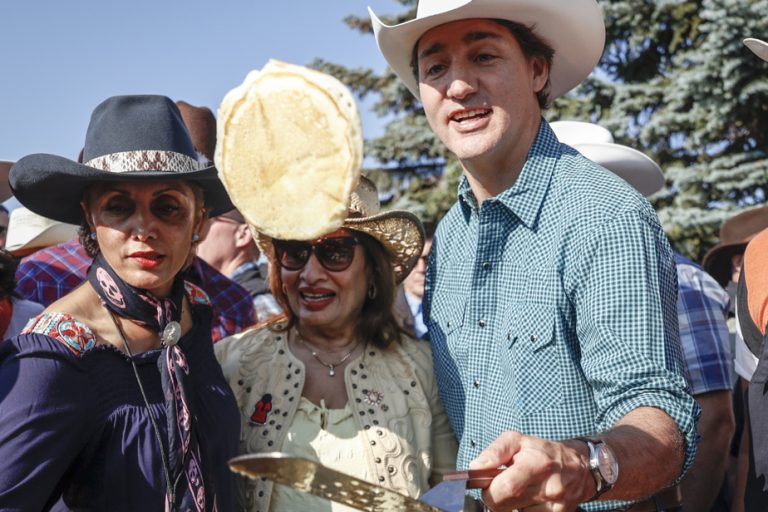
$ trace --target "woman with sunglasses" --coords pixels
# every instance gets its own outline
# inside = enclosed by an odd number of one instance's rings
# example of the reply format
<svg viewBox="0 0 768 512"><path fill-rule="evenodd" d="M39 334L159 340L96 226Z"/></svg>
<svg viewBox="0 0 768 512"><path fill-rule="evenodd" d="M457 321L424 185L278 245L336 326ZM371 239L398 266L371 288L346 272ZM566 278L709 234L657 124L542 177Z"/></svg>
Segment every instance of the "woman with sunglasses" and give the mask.
<svg viewBox="0 0 768 512"><path fill-rule="evenodd" d="M212 351L210 302L204 292L181 277L207 213L220 214L233 208L213 166L201 163L175 103L163 96L122 96L107 99L92 112L81 163L54 155L38 154L19 159L10 172L10 182L19 201L35 213L63 222L81 224L81 242L94 259L84 283L31 320L22 333L0 344L0 510L226 511L234 509L234 480L226 461L236 453L239 428L237 405Z"/></svg>
<svg viewBox="0 0 768 512"><path fill-rule="evenodd" d="M406 276L420 256L424 240L422 225L413 214L403 211L381 212L375 185L363 176L351 199L349 214L342 228L314 241L271 240L261 235L259 242L272 263L270 282L273 293L287 315L283 320L224 339L214 347L241 409L240 453L282 452L320 462L331 468L416 498L423 493L445 472L455 468L456 441L438 397L429 345L406 337L399 331L392 309L397 284ZM346 507L261 480L238 479L238 506L246 511L321 510L351 510Z"/></svg>

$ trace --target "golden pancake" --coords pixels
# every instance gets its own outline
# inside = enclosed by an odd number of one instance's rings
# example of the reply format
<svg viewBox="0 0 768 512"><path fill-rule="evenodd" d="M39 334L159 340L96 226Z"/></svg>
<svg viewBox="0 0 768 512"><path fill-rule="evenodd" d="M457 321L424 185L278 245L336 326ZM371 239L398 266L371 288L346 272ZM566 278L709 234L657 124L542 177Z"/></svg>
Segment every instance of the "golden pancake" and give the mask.
<svg viewBox="0 0 768 512"><path fill-rule="evenodd" d="M220 177L233 203L255 230L274 238L306 240L316 238L341 227L346 217L350 194L357 184L362 163L363 143L360 116L352 94L340 81L326 74L303 67L270 60L262 70L250 72L243 84L226 94L218 110L218 128L215 161Z"/></svg>

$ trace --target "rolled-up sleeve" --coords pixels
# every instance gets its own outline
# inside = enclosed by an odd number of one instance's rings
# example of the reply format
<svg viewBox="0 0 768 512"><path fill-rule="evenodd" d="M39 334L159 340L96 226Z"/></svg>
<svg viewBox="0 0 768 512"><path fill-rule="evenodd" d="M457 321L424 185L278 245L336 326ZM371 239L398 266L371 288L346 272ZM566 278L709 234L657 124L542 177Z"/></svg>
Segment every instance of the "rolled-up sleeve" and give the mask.
<svg viewBox="0 0 768 512"><path fill-rule="evenodd" d="M603 223L585 242L576 271L571 276L572 297L575 302L577 329L581 353L581 366L591 385L599 411L597 421L602 430L610 428L625 415L638 407L653 407L663 410L675 421L685 441L685 459L683 473L690 467L695 457L697 444L696 421L700 411L690 392L683 369L677 317L677 274L672 252L662 228L651 212L629 210L619 214Z"/></svg>

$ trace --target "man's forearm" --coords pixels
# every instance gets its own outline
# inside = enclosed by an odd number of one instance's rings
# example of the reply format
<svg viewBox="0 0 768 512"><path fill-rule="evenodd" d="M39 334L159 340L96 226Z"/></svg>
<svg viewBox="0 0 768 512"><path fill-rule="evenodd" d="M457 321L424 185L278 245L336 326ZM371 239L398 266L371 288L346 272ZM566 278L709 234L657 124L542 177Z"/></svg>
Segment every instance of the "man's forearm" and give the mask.
<svg viewBox="0 0 768 512"><path fill-rule="evenodd" d="M668 414L658 408L642 407L631 412L625 416L610 430L598 436L612 448L618 460L620 469L619 478L613 489L603 495L602 499L636 500L649 496L670 485L679 477L685 457L684 439L677 425Z"/></svg>
<svg viewBox="0 0 768 512"><path fill-rule="evenodd" d="M721 487L729 457L730 445L735 426L732 407L731 392L726 390L700 394L695 397L702 410L698 425L698 430L701 439L694 464L682 482L682 487L685 509L690 511L709 510Z"/></svg>

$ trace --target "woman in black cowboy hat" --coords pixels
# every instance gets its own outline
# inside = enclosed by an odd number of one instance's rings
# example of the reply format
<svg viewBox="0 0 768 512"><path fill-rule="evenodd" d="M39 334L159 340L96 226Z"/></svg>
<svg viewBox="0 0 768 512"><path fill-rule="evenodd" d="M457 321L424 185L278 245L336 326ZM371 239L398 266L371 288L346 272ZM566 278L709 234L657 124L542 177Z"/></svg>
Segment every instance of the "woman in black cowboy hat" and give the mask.
<svg viewBox="0 0 768 512"><path fill-rule="evenodd" d="M201 165L175 103L162 96L125 96L109 98L94 110L87 133L82 164L61 157L38 154L22 158L10 171L10 185L20 202L34 212L53 219L81 225L81 241L95 258L84 284L56 302L28 324L23 333L0 344L0 458L4 465L0 479L0 508L22 510L230 510L234 486L226 462L236 452L239 433L238 409L213 354L210 336L211 305L205 293L181 277L205 217L225 212L232 207L213 167Z"/></svg>

